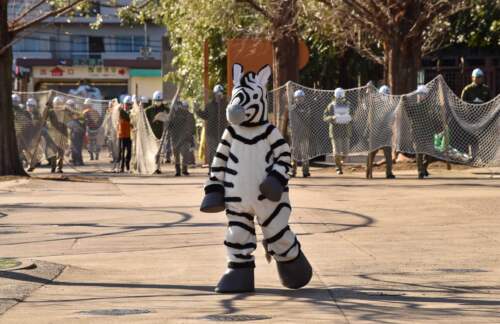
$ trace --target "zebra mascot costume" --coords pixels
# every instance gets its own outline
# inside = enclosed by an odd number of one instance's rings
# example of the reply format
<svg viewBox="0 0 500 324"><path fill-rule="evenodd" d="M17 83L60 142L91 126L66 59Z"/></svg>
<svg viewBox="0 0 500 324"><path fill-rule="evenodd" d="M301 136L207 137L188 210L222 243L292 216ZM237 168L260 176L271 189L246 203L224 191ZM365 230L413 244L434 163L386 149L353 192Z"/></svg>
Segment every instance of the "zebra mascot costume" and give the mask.
<svg viewBox="0 0 500 324"><path fill-rule="evenodd" d="M233 78L234 88L226 113L230 125L225 130L211 165L210 177L204 189L205 195L200 210L209 214L225 210L229 221L224 243L227 249L228 259L228 267L214 291L221 293L249 292L254 290L254 258L252 254L256 248L256 236L253 217L256 216L264 237L263 243L268 261L273 257L276 261L281 282L285 287L296 289L304 286L310 281L312 274L311 266L302 252L298 240L288 225L291 208L289 201L287 184L289 176L291 157L289 146L280 133L267 119L267 93L266 86L271 74L271 68L267 65L256 74L252 72L243 73L243 67L237 63L233 67Z"/></svg>

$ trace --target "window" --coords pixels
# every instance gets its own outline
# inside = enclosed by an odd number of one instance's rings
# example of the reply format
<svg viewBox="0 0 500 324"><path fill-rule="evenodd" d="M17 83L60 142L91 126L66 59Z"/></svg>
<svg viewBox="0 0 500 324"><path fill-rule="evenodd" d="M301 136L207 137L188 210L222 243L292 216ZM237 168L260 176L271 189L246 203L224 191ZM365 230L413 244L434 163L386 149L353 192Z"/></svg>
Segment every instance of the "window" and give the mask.
<svg viewBox="0 0 500 324"><path fill-rule="evenodd" d="M75 35L71 36L71 51L74 52L88 52L88 48L87 46L88 40L87 36L84 36Z"/></svg>
<svg viewBox="0 0 500 324"><path fill-rule="evenodd" d="M144 36L135 36L133 37L134 41L133 52L140 52L141 48L145 46L145 40Z"/></svg>
<svg viewBox="0 0 500 324"><path fill-rule="evenodd" d="M89 37L89 52L92 53L101 53L105 51L103 37L91 37L93 36Z"/></svg>
<svg viewBox="0 0 500 324"><path fill-rule="evenodd" d="M116 36L115 39L115 51L118 52L131 52L132 50L132 37L128 36Z"/></svg>
<svg viewBox="0 0 500 324"><path fill-rule="evenodd" d="M37 52L42 51L42 42L43 40L33 37L28 37L22 39L14 44L14 51L25 52Z"/></svg>

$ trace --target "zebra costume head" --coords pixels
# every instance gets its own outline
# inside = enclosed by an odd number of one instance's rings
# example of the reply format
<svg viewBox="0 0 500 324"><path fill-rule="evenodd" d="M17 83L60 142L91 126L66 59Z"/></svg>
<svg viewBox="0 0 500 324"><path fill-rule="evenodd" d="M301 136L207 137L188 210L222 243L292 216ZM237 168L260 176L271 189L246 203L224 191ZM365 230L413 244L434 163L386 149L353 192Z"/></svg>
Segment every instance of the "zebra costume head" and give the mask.
<svg viewBox="0 0 500 324"><path fill-rule="evenodd" d="M268 111L267 107L268 103L267 98L267 83L271 75L271 67L267 65L260 69L258 73L251 72L243 73L243 66L239 64L233 64L233 82L234 86L229 104L226 111L228 121L232 124L250 127L262 125L267 123L267 119Z"/></svg>

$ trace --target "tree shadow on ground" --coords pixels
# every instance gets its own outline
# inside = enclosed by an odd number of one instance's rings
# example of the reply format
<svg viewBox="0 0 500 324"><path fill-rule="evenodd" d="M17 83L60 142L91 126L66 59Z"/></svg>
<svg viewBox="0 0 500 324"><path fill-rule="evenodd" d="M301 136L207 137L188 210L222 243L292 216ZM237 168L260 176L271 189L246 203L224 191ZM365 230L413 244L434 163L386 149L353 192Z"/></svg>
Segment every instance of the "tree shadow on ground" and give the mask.
<svg viewBox="0 0 500 324"><path fill-rule="evenodd" d="M225 315L246 312L245 301L252 299L254 304L259 295L280 297L266 303L266 307L286 309L291 301L308 304L321 314L342 313L351 320L362 320L379 323L391 323L402 320L409 321L449 319L455 318L463 320L469 317L494 319L500 317L500 299L487 298L500 295L500 286L477 285L471 286L444 286L439 283L416 284L408 282L387 281L387 288L375 287L371 284L360 286L341 286L330 288L305 288L297 290L274 288L259 288L253 293L219 295L213 292L214 286L206 285L127 283L70 281L51 281L24 273L8 272L0 272L0 278L26 282L39 283L50 286L72 287L119 288L130 289L131 293L102 297L76 298L53 298L41 301L28 301L36 304L47 303L70 303L103 300L133 299L165 297L199 297L214 296L221 309L221 314ZM133 289L156 289L160 291L173 291L168 293L163 292L156 294L135 294ZM378 282L382 281L363 274L364 279ZM313 313L310 320L314 320Z"/></svg>
<svg viewBox="0 0 500 324"><path fill-rule="evenodd" d="M0 246L7 246L47 242L67 241L69 240L105 237L134 233L141 231L166 229L173 228L197 228L226 227L227 223L218 222L204 223L200 222L192 223L188 223L194 218L193 214L185 212L170 209L117 207L97 206L78 206L22 204L14 204L10 205L3 205L7 208L13 209L62 210L90 210L96 212L103 210L115 210L146 212L157 212L163 214L177 215L179 220L164 223L128 225L108 225L90 222L86 223L25 223L19 224L11 223L4 225L0 223L0 227L7 226L11 227L48 226L100 228L114 230L103 233L92 234L72 235L64 237L5 243L0 243ZM294 207L294 209L306 210L316 212L330 213L336 215L341 214L341 217L352 217L361 221L343 222L344 223L333 222L290 222L291 225L297 224L306 225L321 225L326 227L327 231L308 232L298 233L299 236L329 233L335 233L353 230L359 228L372 226L376 222L373 217L359 213L343 210L323 208L305 207ZM196 205L194 206L170 206L167 208L200 208ZM335 226L335 229L327 229L331 226Z"/></svg>

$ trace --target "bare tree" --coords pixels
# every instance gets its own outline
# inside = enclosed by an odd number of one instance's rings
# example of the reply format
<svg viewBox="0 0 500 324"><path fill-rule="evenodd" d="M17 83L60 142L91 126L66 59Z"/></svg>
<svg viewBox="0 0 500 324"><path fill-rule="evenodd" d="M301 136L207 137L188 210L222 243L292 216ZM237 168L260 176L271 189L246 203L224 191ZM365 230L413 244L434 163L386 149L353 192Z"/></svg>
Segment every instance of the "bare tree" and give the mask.
<svg viewBox="0 0 500 324"><path fill-rule="evenodd" d="M362 55L383 66L385 81L396 95L415 90L417 82L417 73L421 66L421 58L431 51L439 48L446 33L446 24L447 18L469 7L469 0L317 0L330 10L331 23L335 24L337 32L333 37L358 51Z"/></svg>

